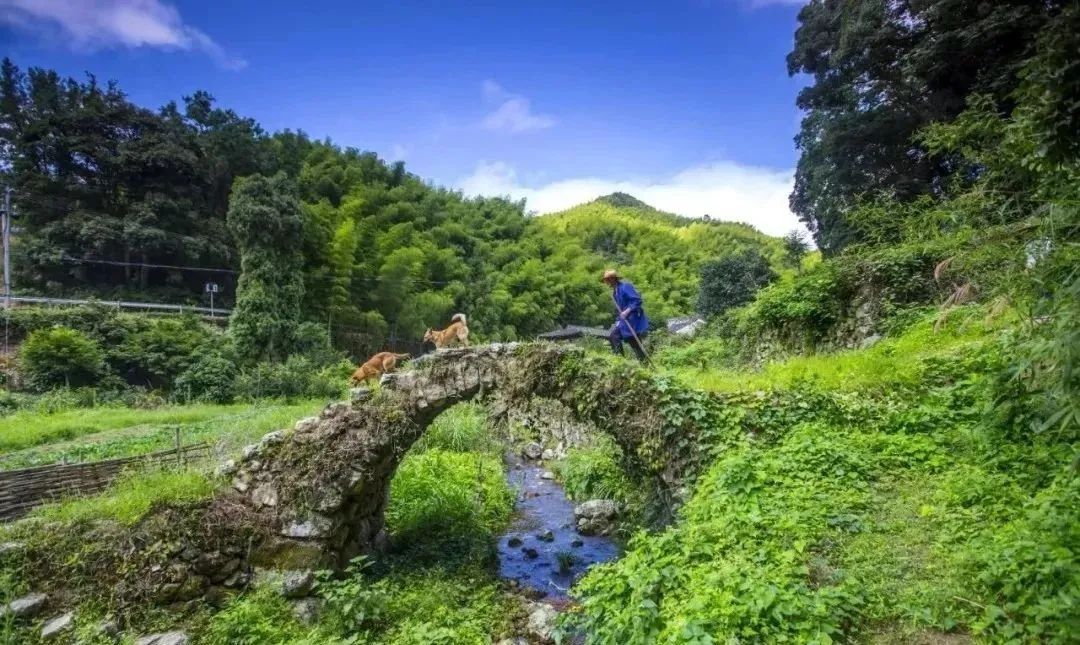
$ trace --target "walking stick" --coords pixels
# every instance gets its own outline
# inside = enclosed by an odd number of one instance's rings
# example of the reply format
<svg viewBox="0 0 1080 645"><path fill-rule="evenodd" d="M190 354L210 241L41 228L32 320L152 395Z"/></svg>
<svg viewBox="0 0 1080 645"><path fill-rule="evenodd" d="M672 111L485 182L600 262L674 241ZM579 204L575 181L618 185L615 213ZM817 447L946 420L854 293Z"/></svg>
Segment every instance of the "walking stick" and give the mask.
<svg viewBox="0 0 1080 645"><path fill-rule="evenodd" d="M612 298L617 310L619 318L626 323L627 327L630 331L632 336L645 357L645 362L652 367L651 357L650 357L632 325L629 323L628 319L624 316L613 291Z"/></svg>

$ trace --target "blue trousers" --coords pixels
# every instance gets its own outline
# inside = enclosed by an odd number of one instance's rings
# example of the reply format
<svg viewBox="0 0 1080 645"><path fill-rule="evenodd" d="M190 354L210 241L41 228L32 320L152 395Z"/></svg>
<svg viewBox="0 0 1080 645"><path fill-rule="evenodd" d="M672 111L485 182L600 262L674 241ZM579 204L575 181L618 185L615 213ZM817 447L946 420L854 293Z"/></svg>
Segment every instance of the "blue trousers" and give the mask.
<svg viewBox="0 0 1080 645"><path fill-rule="evenodd" d="M618 355L624 355L623 343L626 342L631 348L638 360L642 362L646 361L646 355L638 340L631 336L631 337L624 339L619 329L619 325L615 324L611 329L609 333L609 342L614 353Z"/></svg>

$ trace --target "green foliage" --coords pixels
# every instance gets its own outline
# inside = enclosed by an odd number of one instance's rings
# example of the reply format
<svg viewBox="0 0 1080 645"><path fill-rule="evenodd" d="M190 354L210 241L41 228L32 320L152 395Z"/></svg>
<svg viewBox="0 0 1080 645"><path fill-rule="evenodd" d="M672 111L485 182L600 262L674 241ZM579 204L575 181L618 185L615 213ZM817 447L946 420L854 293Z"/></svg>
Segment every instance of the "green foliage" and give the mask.
<svg viewBox="0 0 1080 645"><path fill-rule="evenodd" d="M233 188L228 215L229 230L236 242L241 262L241 274L237 287L237 300L230 321L230 334L235 342L237 352L242 361L253 362L262 359L282 360L294 347L304 291L301 255L295 243L301 236L303 225L296 185L281 173L270 178L259 175L238 180Z"/></svg>
<svg viewBox="0 0 1080 645"><path fill-rule="evenodd" d="M214 615L201 641L210 645L284 645L292 643L304 637L306 630L298 622L287 602L275 588L259 587L231 603L222 611Z"/></svg>
<svg viewBox="0 0 1080 645"><path fill-rule="evenodd" d="M104 369L103 354L100 346L84 334L69 328L58 327L31 333L20 349L20 367L27 380L34 388L41 390L62 385L68 387L93 384Z"/></svg>
<svg viewBox="0 0 1080 645"><path fill-rule="evenodd" d="M810 247L802 231L795 229L786 234L783 239L784 261L785 266L792 269L801 269L803 259Z"/></svg>
<svg viewBox="0 0 1080 645"><path fill-rule="evenodd" d="M643 292L650 315L658 319L687 314L693 309L701 263L752 248L779 265L780 243L745 225L696 220L659 211L628 195L616 194L541 219L527 216L523 202L486 198L467 199L455 191L432 187L397 163L286 130L269 136L253 121L214 105L212 96L200 91L155 113L132 105L114 83L105 88L35 68L24 74L8 60L0 73L0 123L6 126L0 164L12 168L20 209L28 218L18 249L28 255L14 264L27 269L17 283L36 287L113 295L132 290L137 297L194 301L202 297L203 273L147 268L134 271L103 264L65 265L65 258L240 268L239 285L221 278L225 307L236 293L234 332L243 361L280 360L294 351L295 325L305 319L330 328L334 346L359 359L388 346L417 351L425 328L443 326L453 313L466 312L477 338L523 339L565 324L603 324L611 321L609 294L596 279L604 266L617 265ZM94 135L76 141L62 123L92 123ZM88 164L61 162L87 154ZM127 130L141 133L131 140L116 137Z"/></svg>
<svg viewBox="0 0 1080 645"><path fill-rule="evenodd" d="M622 560L595 568L575 589L582 607L571 619L595 642L725 641L729 639L806 642L852 641L888 633L895 642L911 642L958 630L997 640L1068 642L1077 622L1080 570L1073 555L1078 547L1075 480L1068 440L1059 435L1003 439L993 421L982 414L992 395L993 373L1003 361L1002 347L980 331L968 331L956 320L950 336L934 338L928 322L912 327L902 342L859 359L867 382L794 378L785 392L726 394L723 413L692 397L672 398L665 418L707 413L712 431L698 436L699 449L715 458L674 523L662 532L637 534ZM924 343L918 377L894 379L873 364L893 354L901 359ZM851 357L818 357L817 373L826 375L833 360L856 364ZM829 390L850 386L858 394L842 395ZM713 435L730 424L745 430Z"/></svg>
<svg viewBox="0 0 1080 645"><path fill-rule="evenodd" d="M506 480L501 462L497 457L472 453L461 453L432 449L425 452L408 455L399 466L391 484L389 504L386 513L387 525L396 548L402 549L419 545L440 552L444 558L456 559L488 551L490 536L505 524L512 508L513 494Z"/></svg>
<svg viewBox="0 0 1080 645"><path fill-rule="evenodd" d="M487 422L486 410L477 403L464 403L455 406L440 415L430 424L424 434L414 445L413 450L419 452L434 450L463 453L481 453L500 456L504 445L493 433Z"/></svg>
<svg viewBox="0 0 1080 645"><path fill-rule="evenodd" d="M758 290L777 277L764 256L754 250L703 264L701 270L701 279L697 302L697 311L706 316L715 316L749 301Z"/></svg>
<svg viewBox="0 0 1080 645"><path fill-rule="evenodd" d="M65 460L75 462L134 456L174 448L177 430L184 445L205 442L216 444L220 453L229 453L259 438L267 432L291 425L297 419L311 414L324 406L325 400L303 401L290 405L263 401L254 407L246 405L191 405L144 409L104 407L59 413L21 413L0 422L0 470L53 464Z"/></svg>
<svg viewBox="0 0 1080 645"><path fill-rule="evenodd" d="M143 384L153 389L171 390L175 380L182 373L196 360L196 351L207 339L207 332L193 315L185 318L160 320L144 329L128 335L120 346L111 352L115 357L111 362L117 365L128 382Z"/></svg>
<svg viewBox="0 0 1080 645"><path fill-rule="evenodd" d="M1007 112L1014 105L1009 94L1017 87L1017 75L1038 36L1057 22L1060 9L1070 3L1005 0L986 5L965 0L934 2L899 1L883 5L877 0L857 0L853 2L811 2L800 11L794 46L787 60L790 74L812 74L814 82L800 92L797 103L806 113L796 142L802 153L797 167L792 202L793 211L808 225L822 251L831 256L862 237L849 224L848 213L865 197L885 196L901 203L933 193L946 178L964 176L955 157L935 155L913 137L929 123L949 123L965 109L969 96L981 93L991 97L994 112ZM1060 63L1075 53L1062 38L1058 55L1047 60ZM902 208L892 209L892 217L901 218L906 214Z"/></svg>
<svg viewBox="0 0 1080 645"><path fill-rule="evenodd" d="M118 312L115 308L100 305L55 308L19 307L5 313L12 336L28 340L35 332L50 333L56 328L73 329L98 345L103 361L94 379L81 378L96 391L90 397L99 401L138 398L128 387L156 390L171 390L180 374L189 368L203 346L220 346L218 331L193 316L167 316L159 317ZM32 386L37 386L27 374L23 374Z"/></svg>
<svg viewBox="0 0 1080 645"><path fill-rule="evenodd" d="M243 370L235 380L235 391L238 396L248 399L271 398L281 398L287 400L295 400L301 398L340 398L344 396L348 377L355 367L345 360L328 366L320 366L306 356L295 354L283 362L262 362Z"/></svg>
<svg viewBox="0 0 1080 645"><path fill-rule="evenodd" d="M691 368L701 370L715 370L735 363L738 348L733 340L709 333L702 333L691 339L681 339L663 345L653 352L653 361L670 369L683 368Z"/></svg>
<svg viewBox="0 0 1080 645"><path fill-rule="evenodd" d="M738 312L736 320L744 326L752 328L756 327L791 337L794 342L822 340L846 312L849 292L842 282L836 263L821 263L801 275L788 277L763 289L745 312Z"/></svg>
<svg viewBox="0 0 1080 645"><path fill-rule="evenodd" d="M182 504L200 501L208 498L214 493L215 485L203 471L192 469L180 470L156 470L140 473L132 473L119 479L103 492L94 496L53 503L37 508L32 512L31 517L53 522L72 523L107 519L134 526L155 504L164 503Z"/></svg>
<svg viewBox="0 0 1080 645"><path fill-rule="evenodd" d="M368 564L359 559L353 561L342 579L322 578L317 589L326 600L328 617L323 622L325 632L347 636L343 642L403 645L484 645L509 634L516 611L515 599L499 591L497 584L479 570L451 573L441 569L432 569L412 573L395 572L381 579L374 579L365 572Z"/></svg>
<svg viewBox="0 0 1080 645"><path fill-rule="evenodd" d="M176 394L184 400L226 404L233 401L236 394L235 381L239 372L235 360L220 352L206 350L176 378Z"/></svg>
<svg viewBox="0 0 1080 645"><path fill-rule="evenodd" d="M628 509L632 514L641 509L645 502L642 489L631 480L621 464L621 452L611 439L604 438L598 440L598 444L585 448L573 448L568 450L566 458L556 465L557 473L569 497L577 502L592 499L610 499L619 502L623 509Z"/></svg>

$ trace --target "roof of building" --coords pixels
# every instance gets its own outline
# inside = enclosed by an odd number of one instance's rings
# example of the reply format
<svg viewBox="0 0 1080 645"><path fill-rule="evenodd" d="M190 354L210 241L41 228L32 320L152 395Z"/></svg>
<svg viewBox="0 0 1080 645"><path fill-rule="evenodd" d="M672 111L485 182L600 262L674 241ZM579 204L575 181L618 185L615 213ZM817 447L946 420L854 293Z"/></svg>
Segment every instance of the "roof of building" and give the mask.
<svg viewBox="0 0 1080 645"><path fill-rule="evenodd" d="M700 316L692 315L683 317L671 318L666 321L666 326L669 332L676 332L686 327L704 322L704 319Z"/></svg>
<svg viewBox="0 0 1080 645"><path fill-rule="evenodd" d="M606 338L608 334L607 330L602 328L588 327L576 325L568 325L558 329L538 335L538 338L550 340L571 340L583 337L589 337Z"/></svg>

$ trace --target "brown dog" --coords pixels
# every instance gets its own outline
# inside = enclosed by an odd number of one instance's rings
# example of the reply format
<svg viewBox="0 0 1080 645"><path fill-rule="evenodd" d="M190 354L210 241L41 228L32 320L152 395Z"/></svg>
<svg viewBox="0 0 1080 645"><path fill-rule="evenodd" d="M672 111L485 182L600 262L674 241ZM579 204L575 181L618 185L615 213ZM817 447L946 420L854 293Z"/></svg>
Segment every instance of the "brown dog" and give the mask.
<svg viewBox="0 0 1080 645"><path fill-rule="evenodd" d="M464 314L455 314L452 318L452 324L443 330L433 330L429 328L424 335L424 342L430 341L434 343L437 349L444 347L456 340L464 347L468 347L468 341L469 331Z"/></svg>
<svg viewBox="0 0 1080 645"><path fill-rule="evenodd" d="M398 359L410 358L410 354L397 354L390 352L380 352L370 358L356 369L351 376L350 381L354 384L360 384L373 378L377 378L385 373L392 372L396 367Z"/></svg>

